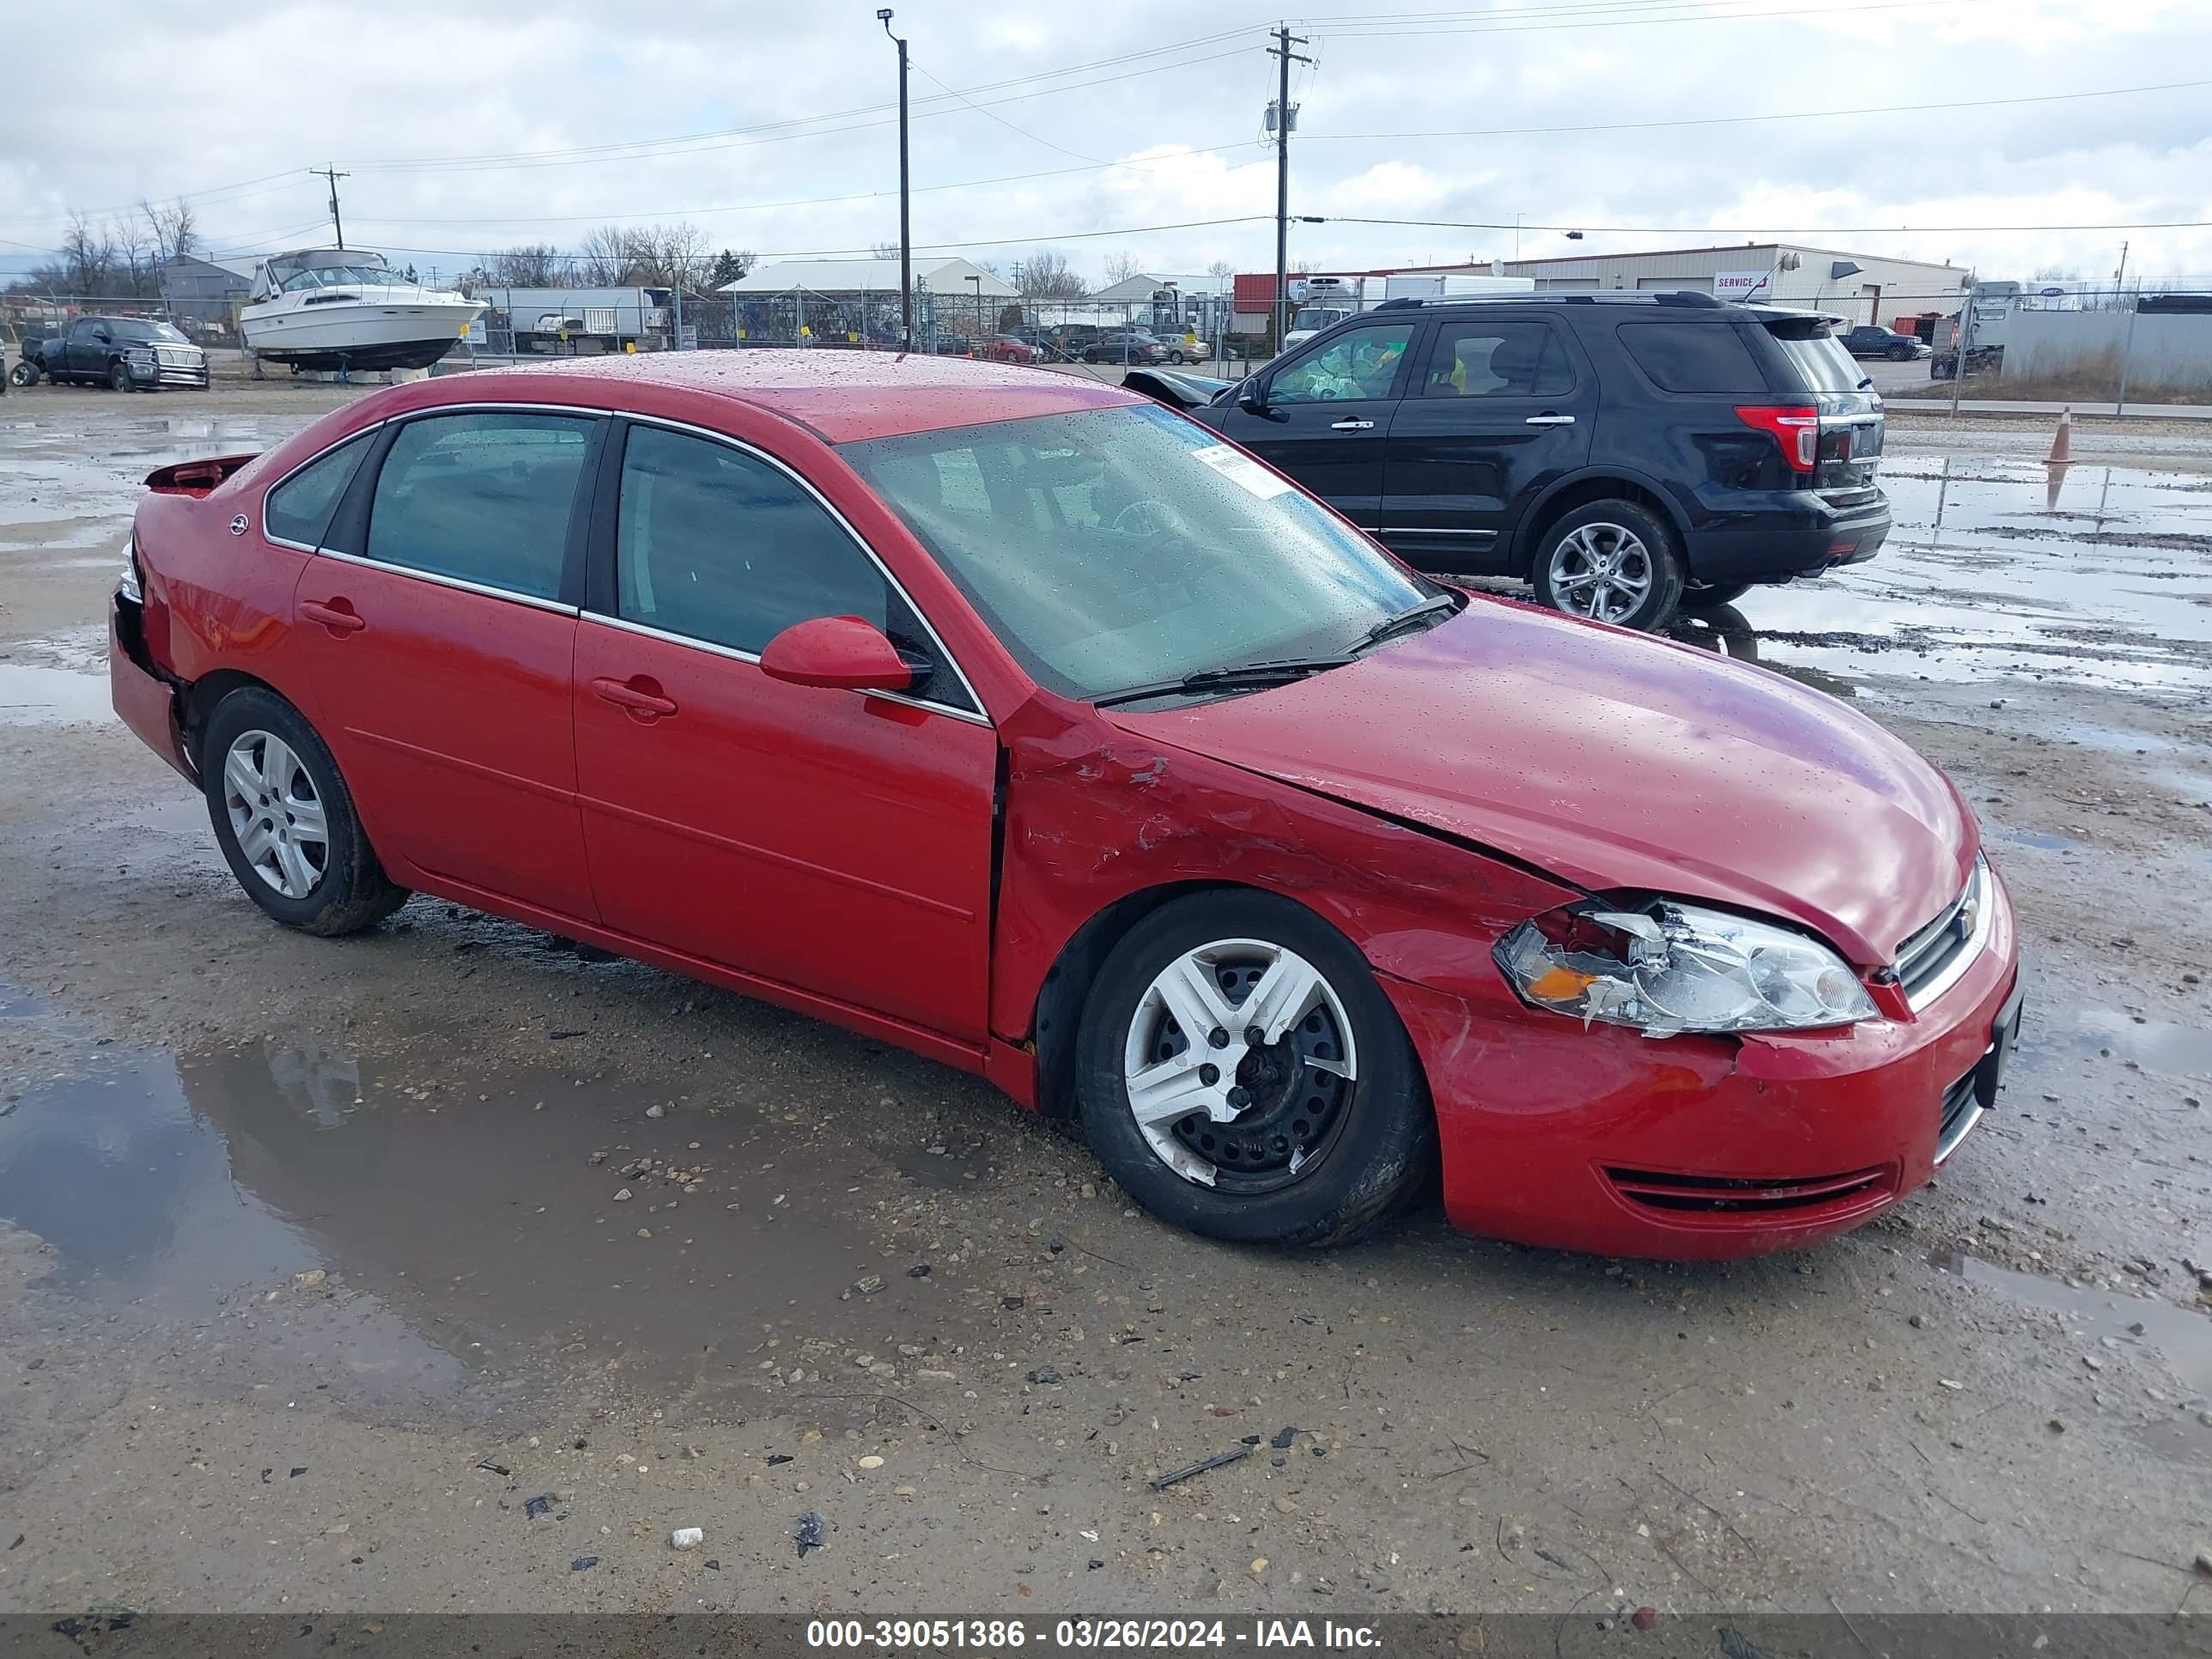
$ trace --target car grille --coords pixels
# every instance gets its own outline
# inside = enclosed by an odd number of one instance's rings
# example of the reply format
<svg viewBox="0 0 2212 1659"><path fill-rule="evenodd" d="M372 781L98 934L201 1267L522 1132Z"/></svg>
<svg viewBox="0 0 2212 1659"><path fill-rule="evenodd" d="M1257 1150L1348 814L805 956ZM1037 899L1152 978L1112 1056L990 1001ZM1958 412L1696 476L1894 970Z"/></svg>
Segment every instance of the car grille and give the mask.
<svg viewBox="0 0 2212 1659"><path fill-rule="evenodd" d="M1898 946L1895 969L1909 1003L1916 1008L1946 988L1963 969L1984 936L1991 896L1990 878L1986 862L1980 858L1959 895L1938 916Z"/></svg>
<svg viewBox="0 0 2212 1659"><path fill-rule="evenodd" d="M1934 1161L1940 1165L1957 1146L1981 1115L1983 1108L1978 1097L1978 1079L1980 1069L1978 1065L1952 1085L1943 1094Z"/></svg>
<svg viewBox="0 0 2212 1659"><path fill-rule="evenodd" d="M1682 1220L1805 1212L1842 1212L1885 1200L1894 1188L1891 1169L1883 1165L1838 1175L1779 1179L1721 1177L1613 1169L1604 1171L1616 1192L1634 1206L1671 1212Z"/></svg>

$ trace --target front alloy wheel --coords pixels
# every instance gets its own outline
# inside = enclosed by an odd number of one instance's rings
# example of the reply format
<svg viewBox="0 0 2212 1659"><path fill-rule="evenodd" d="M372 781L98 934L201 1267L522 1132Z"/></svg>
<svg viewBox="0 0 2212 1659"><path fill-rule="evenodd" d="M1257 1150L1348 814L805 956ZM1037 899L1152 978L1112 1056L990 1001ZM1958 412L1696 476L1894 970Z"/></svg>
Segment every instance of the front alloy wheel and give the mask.
<svg viewBox="0 0 2212 1659"><path fill-rule="evenodd" d="M1335 990L1313 965L1284 946L1254 939L1223 939L1183 952L1161 970L1137 1003L1124 1042L1123 1071L1129 1110L1154 1155L1183 1179L1224 1191L1265 1193L1297 1181L1325 1155L1343 1124L1358 1072L1350 1019Z"/></svg>
<svg viewBox="0 0 2212 1659"><path fill-rule="evenodd" d="M1163 904L1135 924L1102 962L1085 1002L1074 1052L1076 1099L1089 1142L1119 1185L1157 1218L1219 1239L1313 1248L1354 1238L1410 1197L1435 1162L1436 1121L1420 1061L1394 1007L1361 952L1317 915L1280 896L1231 888L1194 894Z"/></svg>

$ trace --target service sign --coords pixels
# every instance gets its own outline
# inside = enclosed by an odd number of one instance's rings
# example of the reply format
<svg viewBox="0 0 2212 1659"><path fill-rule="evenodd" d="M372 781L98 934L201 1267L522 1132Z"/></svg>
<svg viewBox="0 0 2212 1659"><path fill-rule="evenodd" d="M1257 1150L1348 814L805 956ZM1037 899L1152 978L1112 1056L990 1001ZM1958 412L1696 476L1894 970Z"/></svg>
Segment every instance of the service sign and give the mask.
<svg viewBox="0 0 2212 1659"><path fill-rule="evenodd" d="M1772 271L1762 269L1754 270L1723 271L1717 273L1713 281L1713 295L1720 300L1735 302L1743 302L1771 299Z"/></svg>

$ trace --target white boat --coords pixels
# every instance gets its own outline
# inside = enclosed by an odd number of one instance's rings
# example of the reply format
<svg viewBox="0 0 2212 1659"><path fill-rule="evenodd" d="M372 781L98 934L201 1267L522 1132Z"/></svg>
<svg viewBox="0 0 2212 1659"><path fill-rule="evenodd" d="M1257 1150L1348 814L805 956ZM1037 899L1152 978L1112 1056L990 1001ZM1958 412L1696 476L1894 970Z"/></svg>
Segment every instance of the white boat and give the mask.
<svg viewBox="0 0 2212 1659"><path fill-rule="evenodd" d="M424 368L441 359L487 307L457 292L429 289L391 269L380 254L362 250L318 249L281 253L264 260L248 302L240 312L240 329L247 350L255 358L316 370Z"/></svg>

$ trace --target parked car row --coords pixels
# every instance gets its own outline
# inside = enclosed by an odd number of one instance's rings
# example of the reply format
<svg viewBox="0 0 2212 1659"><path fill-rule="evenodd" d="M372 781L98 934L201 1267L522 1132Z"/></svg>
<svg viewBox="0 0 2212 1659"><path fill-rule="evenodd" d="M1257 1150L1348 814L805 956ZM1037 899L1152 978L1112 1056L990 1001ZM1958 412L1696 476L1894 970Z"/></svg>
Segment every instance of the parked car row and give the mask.
<svg viewBox="0 0 2212 1659"><path fill-rule="evenodd" d="M369 927L420 890L805 1012L991 1079L1029 1107L1076 1121L1114 1179L1155 1214L1219 1238L1314 1245L1355 1237L1440 1176L1455 1224L1537 1244L1682 1258L1806 1245L1869 1220L1929 1180L1994 1100L2021 1014L2014 921L1964 796L1902 743L1846 706L1757 667L1435 583L1395 560L1346 517L1425 549L1494 515L1482 546L1448 562L1510 563L1532 513L1550 596L1595 616L1644 611L1573 599L1761 570L1771 536L1787 565L1863 554L1887 521L1871 481L1881 425L1826 330L1769 313L1650 303L1384 309L1325 335L1192 418L1097 380L961 360L787 352L605 357L387 388L331 412L270 453L166 465L149 477L111 612L112 702L131 730L204 791L214 836L239 885L274 921L325 936ZM1219 426L1267 444L1336 511L1219 435Z"/></svg>
<svg viewBox="0 0 2212 1659"><path fill-rule="evenodd" d="M64 335L26 344L8 377L15 386L33 386L42 377L58 384L106 385L118 392L177 386L204 389L210 384L206 350L167 322L126 317L85 316L76 319Z"/></svg>
<svg viewBox="0 0 2212 1659"><path fill-rule="evenodd" d="M1544 603L1579 616L1645 630L1662 627L1680 605L1723 605L1755 583L1782 581L1875 556L1892 525L1876 477L1886 426L1881 403L1825 320L1801 311L1730 305L1698 294L1522 294L1443 302L1400 300L1344 319L1237 384L1135 371L1124 382L1178 408L1268 461L1425 572L1524 578Z"/></svg>

